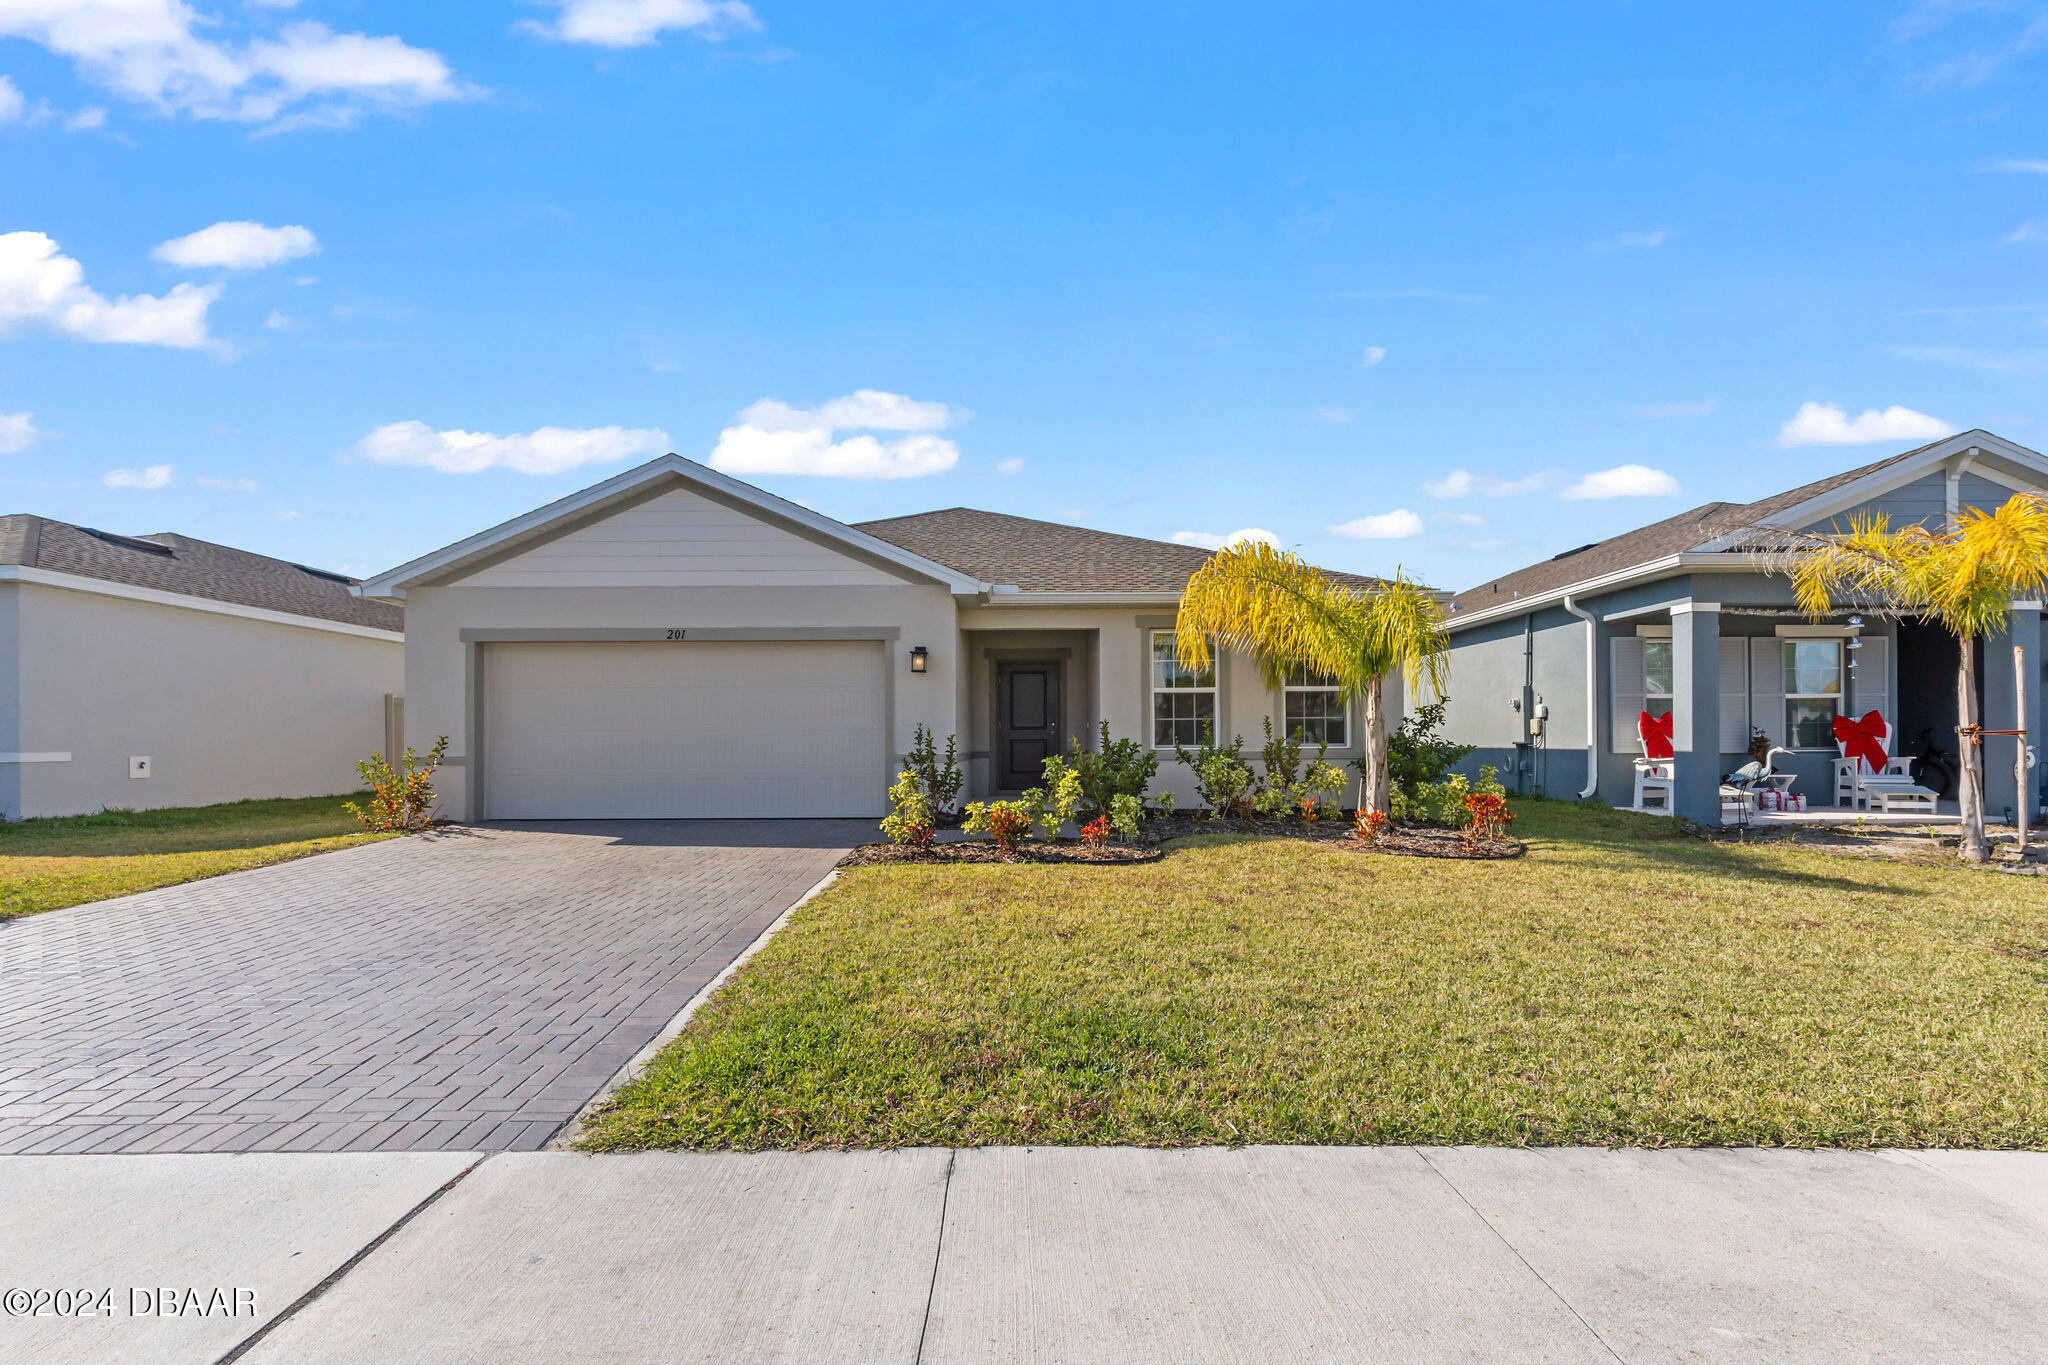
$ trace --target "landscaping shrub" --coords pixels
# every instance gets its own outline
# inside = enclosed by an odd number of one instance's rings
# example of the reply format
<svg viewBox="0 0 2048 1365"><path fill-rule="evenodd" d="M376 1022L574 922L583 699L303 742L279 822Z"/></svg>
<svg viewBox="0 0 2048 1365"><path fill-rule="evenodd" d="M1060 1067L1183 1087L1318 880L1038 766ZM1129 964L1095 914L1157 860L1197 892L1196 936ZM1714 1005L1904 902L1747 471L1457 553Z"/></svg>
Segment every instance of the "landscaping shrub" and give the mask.
<svg viewBox="0 0 2048 1365"><path fill-rule="evenodd" d="M1361 809L1356 816L1356 835L1366 843L1377 843L1391 819L1386 812Z"/></svg>
<svg viewBox="0 0 2048 1365"><path fill-rule="evenodd" d="M933 842L936 823L936 810L934 802L917 772L906 766L889 792L890 813L881 821L881 832L895 844L906 847L929 848Z"/></svg>
<svg viewBox="0 0 2048 1365"><path fill-rule="evenodd" d="M1468 821L1467 797L1476 794L1505 797L1505 789L1496 779L1496 771L1492 765L1482 765L1477 783L1471 783L1464 774L1452 774L1440 781L1393 787L1391 796L1392 814L1396 820L1452 828L1463 827Z"/></svg>
<svg viewBox="0 0 2048 1365"><path fill-rule="evenodd" d="M1109 842L1114 831L1108 816L1097 816L1081 827L1081 837L1083 842L1092 847L1101 847Z"/></svg>
<svg viewBox="0 0 2048 1365"><path fill-rule="evenodd" d="M1440 699L1417 708L1405 718L1388 738L1390 800L1397 818L1415 818L1401 814L1403 788L1410 789L1410 804L1430 799L1419 795L1416 789L1444 782L1449 769L1472 753L1475 746L1457 744L1443 739L1438 732L1445 719L1446 701ZM1462 794L1450 804L1454 813L1446 819L1429 822L1454 825L1462 823ZM1366 767L1363 757L1353 762L1363 776Z"/></svg>
<svg viewBox="0 0 2048 1365"><path fill-rule="evenodd" d="M912 745L904 758L904 772L914 778L918 789L929 801L933 821L952 813L964 780L964 774L956 763L956 736L949 734L943 758L938 754L933 734L924 724L915 727Z"/></svg>
<svg viewBox="0 0 2048 1365"><path fill-rule="evenodd" d="M1128 840L1137 838L1144 811L1143 803L1139 796L1126 793L1120 793L1112 798L1111 808L1106 818L1112 829L1120 836ZM1168 798L1169 808L1171 799L1169 794Z"/></svg>
<svg viewBox="0 0 2048 1365"><path fill-rule="evenodd" d="M1042 771L1043 785L1024 791L1022 804L1035 822L1041 825L1047 839L1057 839L1067 823L1075 818L1082 799L1082 791L1078 774L1062 757L1055 755L1044 760Z"/></svg>
<svg viewBox="0 0 2048 1365"><path fill-rule="evenodd" d="M1291 789L1290 794L1298 811L1305 820L1314 821L1321 817L1326 806L1334 807L1347 779L1339 768L1323 760L1320 755L1308 765L1301 778Z"/></svg>
<svg viewBox="0 0 2048 1365"><path fill-rule="evenodd" d="M442 762L449 740L442 734L423 759L407 746L395 771L381 752L355 766L370 796L366 803L347 802L343 808L368 831L410 833L428 828L436 795L431 784L434 772Z"/></svg>
<svg viewBox="0 0 2048 1365"><path fill-rule="evenodd" d="M1029 832L1034 821L1033 814L1024 803L1016 801L971 802L966 808L963 828L970 832L988 834L1000 848L1013 854Z"/></svg>
<svg viewBox="0 0 2048 1365"><path fill-rule="evenodd" d="M1261 814L1276 817L1294 807L1298 800L1295 790L1301 760L1302 736L1298 729L1291 734L1276 734L1271 717L1263 717L1262 722L1265 738L1261 753L1263 771L1259 788L1253 799L1254 808Z"/></svg>
<svg viewBox="0 0 2048 1365"><path fill-rule="evenodd" d="M1112 740L1108 721L1100 722L1100 738L1098 748L1092 752L1082 749L1078 738L1070 740L1067 762L1077 775L1086 810L1096 816L1108 815L1120 794L1142 799L1158 767L1158 755L1135 739Z"/></svg>
<svg viewBox="0 0 2048 1365"><path fill-rule="evenodd" d="M1213 726L1205 721L1197 750L1192 754L1177 743L1174 747L1177 760L1193 769L1199 798L1207 807L1220 815L1243 814L1250 805L1249 794L1254 782L1254 773L1242 758L1243 736L1236 736L1227 748L1216 743Z"/></svg>
<svg viewBox="0 0 2048 1365"><path fill-rule="evenodd" d="M1469 818L1464 834L1467 839L1474 841L1498 841L1507 838L1508 826L1515 817L1509 809L1504 796L1482 791L1468 794L1463 801Z"/></svg>

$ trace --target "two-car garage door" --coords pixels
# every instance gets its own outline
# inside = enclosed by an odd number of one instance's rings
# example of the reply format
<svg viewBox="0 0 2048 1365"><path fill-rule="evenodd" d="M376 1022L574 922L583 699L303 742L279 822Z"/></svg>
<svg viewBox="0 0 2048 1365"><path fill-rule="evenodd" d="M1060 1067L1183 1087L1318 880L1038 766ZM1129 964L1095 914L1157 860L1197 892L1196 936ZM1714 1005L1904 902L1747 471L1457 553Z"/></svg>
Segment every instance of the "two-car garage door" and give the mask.
<svg viewBox="0 0 2048 1365"><path fill-rule="evenodd" d="M485 817L493 819L832 816L875 816L883 812L888 779L884 650L877 642L543 643L493 644L482 647Z"/></svg>

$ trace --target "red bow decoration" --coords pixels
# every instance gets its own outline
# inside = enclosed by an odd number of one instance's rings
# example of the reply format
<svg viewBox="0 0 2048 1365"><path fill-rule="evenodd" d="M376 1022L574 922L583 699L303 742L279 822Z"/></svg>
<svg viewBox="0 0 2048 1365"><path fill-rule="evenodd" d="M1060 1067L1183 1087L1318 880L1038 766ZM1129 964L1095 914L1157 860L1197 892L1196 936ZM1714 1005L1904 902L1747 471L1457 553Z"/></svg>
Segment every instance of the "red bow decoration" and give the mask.
<svg viewBox="0 0 2048 1365"><path fill-rule="evenodd" d="M1639 732L1646 757L1653 760L1674 758L1673 732L1673 713L1667 712L1660 717L1653 717L1645 710L1639 713Z"/></svg>
<svg viewBox="0 0 2048 1365"><path fill-rule="evenodd" d="M1833 734L1842 748L1844 757L1861 761L1872 775L1883 773L1889 758L1881 740L1889 731L1881 712L1873 710L1858 720L1838 715L1833 722Z"/></svg>

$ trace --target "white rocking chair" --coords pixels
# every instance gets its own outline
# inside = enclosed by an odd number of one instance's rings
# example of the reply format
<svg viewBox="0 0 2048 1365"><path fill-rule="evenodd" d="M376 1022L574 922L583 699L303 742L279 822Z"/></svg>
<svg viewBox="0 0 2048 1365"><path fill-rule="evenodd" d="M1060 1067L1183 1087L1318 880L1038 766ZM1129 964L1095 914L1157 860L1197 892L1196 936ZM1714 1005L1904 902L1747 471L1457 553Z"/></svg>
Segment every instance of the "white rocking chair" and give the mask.
<svg viewBox="0 0 2048 1365"><path fill-rule="evenodd" d="M1910 760L1891 753L1892 731L1882 714L1872 710L1859 720L1838 717L1835 728L1838 757L1836 761L1836 805L1880 813L1936 813L1937 793L1914 782ZM1882 764L1872 765L1867 750L1874 748ZM1852 739L1858 741L1859 754L1853 757L1848 753Z"/></svg>
<svg viewBox="0 0 2048 1365"><path fill-rule="evenodd" d="M1667 712L1660 718L1652 718L1646 710L1639 713L1638 735L1643 754L1634 759L1634 788L1632 808L1639 811L1650 810L1649 799L1655 796L1661 803L1656 809L1669 815L1674 810L1675 759L1670 738L1671 715Z"/></svg>

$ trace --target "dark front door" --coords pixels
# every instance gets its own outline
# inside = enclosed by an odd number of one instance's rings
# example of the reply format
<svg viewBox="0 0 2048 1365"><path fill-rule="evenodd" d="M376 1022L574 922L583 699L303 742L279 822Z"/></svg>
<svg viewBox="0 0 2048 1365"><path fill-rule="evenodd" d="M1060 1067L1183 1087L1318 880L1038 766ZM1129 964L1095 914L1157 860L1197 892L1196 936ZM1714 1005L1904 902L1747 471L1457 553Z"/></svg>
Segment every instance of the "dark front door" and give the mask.
<svg viewBox="0 0 2048 1365"><path fill-rule="evenodd" d="M1061 662L1055 661L999 661L997 667L997 713L996 760L998 787L1003 790L1020 790L1040 784L1044 759L1059 752Z"/></svg>

